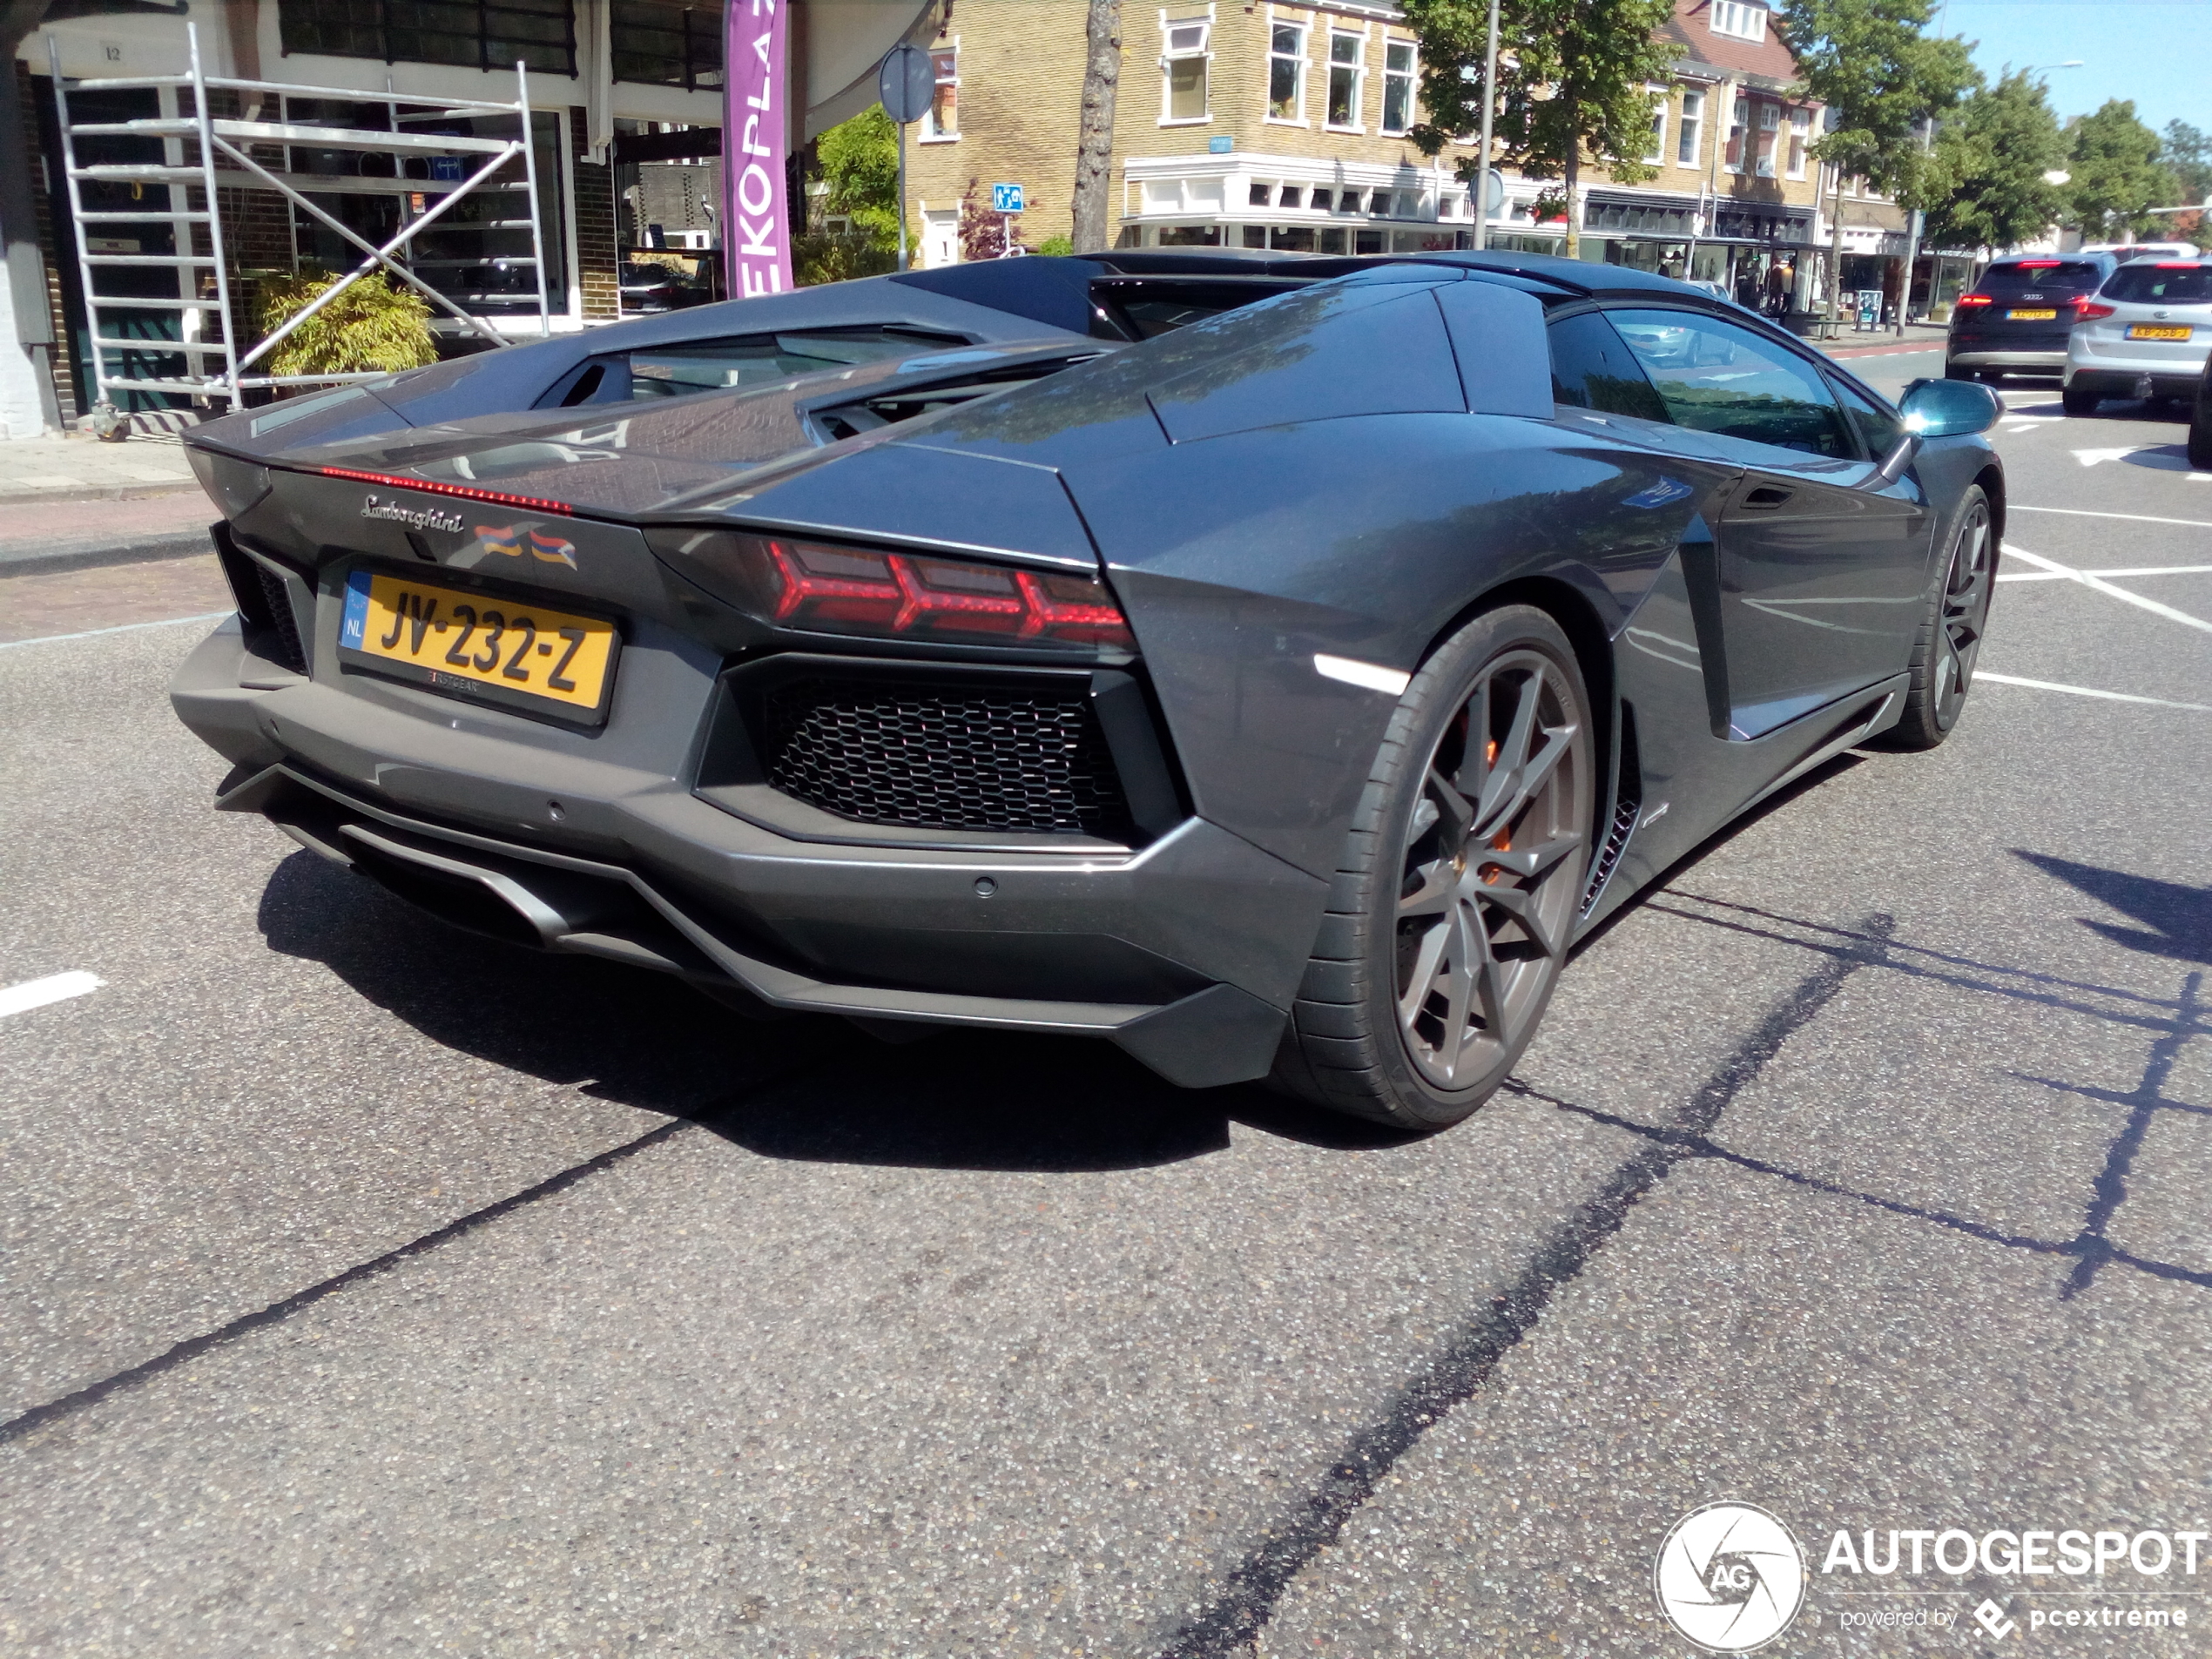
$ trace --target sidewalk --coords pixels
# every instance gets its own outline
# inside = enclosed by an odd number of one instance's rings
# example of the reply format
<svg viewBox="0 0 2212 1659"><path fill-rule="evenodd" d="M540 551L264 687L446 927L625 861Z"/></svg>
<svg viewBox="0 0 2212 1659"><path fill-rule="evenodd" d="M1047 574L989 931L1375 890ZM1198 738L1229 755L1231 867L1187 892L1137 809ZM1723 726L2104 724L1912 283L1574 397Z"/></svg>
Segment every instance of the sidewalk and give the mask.
<svg viewBox="0 0 2212 1659"><path fill-rule="evenodd" d="M1815 337L1815 319L1802 323L1793 317L1788 326L1808 344L1835 359L1901 353L1943 350L1947 338L1947 325L1921 322L1908 323L1900 335L1892 325L1874 331L1857 332L1845 325L1834 341L1823 341Z"/></svg>
<svg viewBox="0 0 2212 1659"><path fill-rule="evenodd" d="M0 442L0 506L34 502L91 501L119 502L198 489L182 448L175 441L138 436L113 443L73 434L64 436Z"/></svg>

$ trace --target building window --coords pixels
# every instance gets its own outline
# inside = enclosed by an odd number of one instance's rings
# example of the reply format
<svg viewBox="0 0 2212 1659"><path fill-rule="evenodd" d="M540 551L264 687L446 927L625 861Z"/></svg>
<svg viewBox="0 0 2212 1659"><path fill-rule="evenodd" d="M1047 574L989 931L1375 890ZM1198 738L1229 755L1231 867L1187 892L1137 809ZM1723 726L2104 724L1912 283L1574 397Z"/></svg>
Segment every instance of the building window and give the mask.
<svg viewBox="0 0 2212 1659"><path fill-rule="evenodd" d="M1256 181L1250 184L1249 190L1248 205L1265 206L1272 205L1272 185Z"/></svg>
<svg viewBox="0 0 2212 1659"><path fill-rule="evenodd" d="M1791 126L1788 137L1787 177L1791 179L1802 179L1805 177L1810 133L1811 115L1809 111L1800 109L1791 111Z"/></svg>
<svg viewBox="0 0 2212 1659"><path fill-rule="evenodd" d="M575 29L571 0L460 0L460 3L415 4L405 0L279 0L280 37L283 51L462 66L481 70L509 69L519 61L532 69L563 76L576 74Z"/></svg>
<svg viewBox="0 0 2212 1659"><path fill-rule="evenodd" d="M1750 118L1750 98L1739 93L1734 99L1727 136L1723 161L1724 169L1731 173L1743 172L1747 129Z"/></svg>
<svg viewBox="0 0 2212 1659"><path fill-rule="evenodd" d="M1753 42L1763 42L1766 37L1767 13L1763 6L1746 3L1743 0L1712 0L1709 17L1709 26L1711 32Z"/></svg>
<svg viewBox="0 0 2212 1659"><path fill-rule="evenodd" d="M1298 123L1303 120L1303 73L1305 66L1305 30L1300 25L1278 24L1272 26L1271 38L1268 119Z"/></svg>
<svg viewBox="0 0 2212 1659"><path fill-rule="evenodd" d="M1278 206L1287 210L1301 207L1303 201L1302 187L1285 184L1281 188Z"/></svg>
<svg viewBox="0 0 2212 1659"><path fill-rule="evenodd" d="M1654 87L1647 89L1651 92L1653 103L1650 142L1643 160L1651 166L1663 165L1666 151L1666 135L1668 114L1668 95L1665 88Z"/></svg>
<svg viewBox="0 0 2212 1659"><path fill-rule="evenodd" d="M1756 172L1759 178L1772 178L1776 172L1776 153L1779 135L1780 110L1777 105L1763 101L1759 107L1759 133Z"/></svg>
<svg viewBox="0 0 2212 1659"><path fill-rule="evenodd" d="M1170 23L1165 29L1165 50L1162 61L1164 78L1163 121L1205 121L1209 116L1210 24L1204 20Z"/></svg>
<svg viewBox="0 0 2212 1659"><path fill-rule="evenodd" d="M1332 192L1325 188L1315 187L1311 193L1309 206L1312 211L1328 211L1332 207Z"/></svg>
<svg viewBox="0 0 2212 1659"><path fill-rule="evenodd" d="M1686 89L1683 94L1682 107L1677 129L1676 159L1678 165L1695 169L1699 164L1703 120L1706 95L1703 91Z"/></svg>
<svg viewBox="0 0 2212 1659"><path fill-rule="evenodd" d="M1389 40L1386 42L1384 91L1380 130L1385 136L1404 134L1412 125L1416 72L1416 44L1409 41Z"/></svg>
<svg viewBox="0 0 2212 1659"><path fill-rule="evenodd" d="M948 140L959 137L957 41L949 48L934 50L931 54L935 82L932 102L923 118L921 141Z"/></svg>
<svg viewBox="0 0 2212 1659"><path fill-rule="evenodd" d="M719 88L723 84L723 24L719 8L683 3L678 0L612 0L610 17L613 80L623 82L680 86L689 90Z"/></svg>
<svg viewBox="0 0 2212 1659"><path fill-rule="evenodd" d="M1362 127L1361 97L1365 71L1364 60L1365 36L1334 32L1330 36L1330 61L1326 125L1332 128L1358 131Z"/></svg>

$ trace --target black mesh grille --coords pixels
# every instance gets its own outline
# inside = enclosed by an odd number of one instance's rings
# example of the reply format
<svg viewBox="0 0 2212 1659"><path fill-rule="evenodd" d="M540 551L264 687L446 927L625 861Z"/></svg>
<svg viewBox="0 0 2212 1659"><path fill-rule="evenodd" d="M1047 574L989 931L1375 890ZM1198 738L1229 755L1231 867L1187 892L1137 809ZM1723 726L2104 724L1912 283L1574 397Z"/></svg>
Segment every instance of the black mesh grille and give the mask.
<svg viewBox="0 0 2212 1659"><path fill-rule="evenodd" d="M865 823L946 830L1079 833L1127 843L1134 834L1111 754L1081 686L944 685L806 679L779 686L765 698L766 766L774 788L826 811Z"/></svg>
<svg viewBox="0 0 2212 1659"><path fill-rule="evenodd" d="M307 656L284 580L258 563L253 566L261 585L270 618L280 642L281 659L285 665L301 674L307 671Z"/></svg>

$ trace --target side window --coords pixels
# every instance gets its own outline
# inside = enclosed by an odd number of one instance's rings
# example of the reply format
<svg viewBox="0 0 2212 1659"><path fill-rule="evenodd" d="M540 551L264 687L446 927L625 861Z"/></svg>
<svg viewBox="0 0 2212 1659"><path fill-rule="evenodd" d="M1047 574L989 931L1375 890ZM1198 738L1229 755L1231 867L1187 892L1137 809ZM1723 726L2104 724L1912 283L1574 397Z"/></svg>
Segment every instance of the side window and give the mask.
<svg viewBox="0 0 2212 1659"><path fill-rule="evenodd" d="M1669 415L1643 370L1604 316L1592 311L1564 319L1548 325L1554 401L1573 407L1662 422L1668 421Z"/></svg>
<svg viewBox="0 0 2212 1659"><path fill-rule="evenodd" d="M1878 461L1885 455L1901 436L1904 429L1901 418L1838 379L1831 381L1852 425L1857 428L1871 456Z"/></svg>
<svg viewBox="0 0 2212 1659"><path fill-rule="evenodd" d="M1830 459L1856 458L1856 448L1833 393L1819 371L1780 346L1727 321L1686 310L1617 310L1607 314L1648 375L1670 419L1683 427Z"/></svg>

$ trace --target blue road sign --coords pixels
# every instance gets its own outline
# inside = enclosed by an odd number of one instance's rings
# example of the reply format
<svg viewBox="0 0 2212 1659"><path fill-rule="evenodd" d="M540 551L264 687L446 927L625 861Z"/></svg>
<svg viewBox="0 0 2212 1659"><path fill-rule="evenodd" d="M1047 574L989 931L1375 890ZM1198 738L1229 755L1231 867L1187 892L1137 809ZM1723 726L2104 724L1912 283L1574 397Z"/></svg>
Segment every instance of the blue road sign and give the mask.
<svg viewBox="0 0 2212 1659"><path fill-rule="evenodd" d="M1017 213L1024 211L1024 186L1017 183L995 183L992 186L992 211L998 213Z"/></svg>

